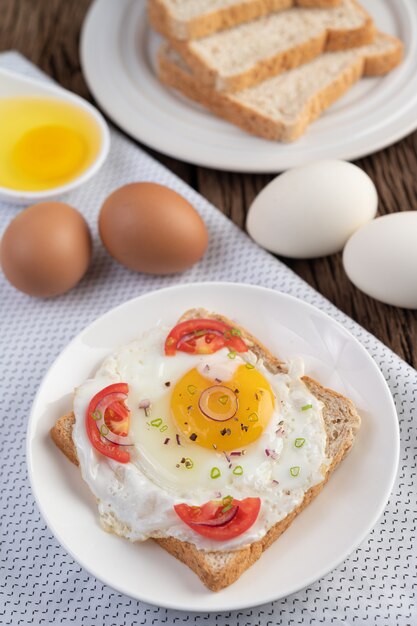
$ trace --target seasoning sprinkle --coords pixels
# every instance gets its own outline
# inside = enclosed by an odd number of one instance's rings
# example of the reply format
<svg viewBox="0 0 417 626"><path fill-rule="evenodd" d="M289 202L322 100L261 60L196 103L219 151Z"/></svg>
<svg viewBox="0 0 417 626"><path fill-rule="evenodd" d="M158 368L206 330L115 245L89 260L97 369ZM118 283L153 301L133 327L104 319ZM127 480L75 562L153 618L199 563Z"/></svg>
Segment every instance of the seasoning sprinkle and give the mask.
<svg viewBox="0 0 417 626"><path fill-rule="evenodd" d="M231 435L231 429L229 428L225 428L221 430L220 433L223 436L227 435Z"/></svg>

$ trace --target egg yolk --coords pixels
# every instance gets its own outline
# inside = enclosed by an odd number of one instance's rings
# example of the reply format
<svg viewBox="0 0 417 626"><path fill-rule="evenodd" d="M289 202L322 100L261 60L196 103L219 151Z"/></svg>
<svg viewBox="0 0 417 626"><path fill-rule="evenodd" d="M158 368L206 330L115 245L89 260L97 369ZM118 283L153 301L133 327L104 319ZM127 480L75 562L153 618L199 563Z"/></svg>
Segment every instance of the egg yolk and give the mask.
<svg viewBox="0 0 417 626"><path fill-rule="evenodd" d="M259 371L246 365L240 365L230 380L218 382L205 377L196 369L190 370L178 381L173 390L170 403L172 415L179 430L189 439L200 446L221 451L229 451L245 447L258 439L268 424L274 410L274 395L268 382Z"/></svg>
<svg viewBox="0 0 417 626"><path fill-rule="evenodd" d="M15 144L12 155L12 161L14 168L24 176L40 181L52 181L66 177L82 167L87 152L85 142L82 136L72 128L58 125L44 125L32 129L23 134Z"/></svg>

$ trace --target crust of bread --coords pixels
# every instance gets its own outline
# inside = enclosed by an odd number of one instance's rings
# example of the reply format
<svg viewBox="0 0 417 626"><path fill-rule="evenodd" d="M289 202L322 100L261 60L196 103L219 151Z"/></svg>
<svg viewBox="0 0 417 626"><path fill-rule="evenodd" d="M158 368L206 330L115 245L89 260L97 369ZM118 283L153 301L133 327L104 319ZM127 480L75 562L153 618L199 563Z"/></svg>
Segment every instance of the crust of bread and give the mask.
<svg viewBox="0 0 417 626"><path fill-rule="evenodd" d="M210 66L194 47L192 42L186 42L168 38L172 46L192 70L199 78L199 82L208 86L214 90L222 92L236 92L258 84L272 77L309 62L326 51L338 51L369 44L373 42L376 31L373 20L363 7L358 4L357 0L353 0L358 12L363 15L363 25L357 28L344 30L336 29L323 29L321 34L293 47L279 52L273 56L255 61L252 66L244 71L228 76L219 76L217 68Z"/></svg>
<svg viewBox="0 0 417 626"><path fill-rule="evenodd" d="M148 0L148 17L153 28L158 32L168 38L183 41L198 39L261 17L277 11L285 10L294 6L309 8L330 8L338 5L341 0L257 0L243 1L235 5L211 12L190 20L178 20L170 11L164 0Z"/></svg>
<svg viewBox="0 0 417 626"><path fill-rule="evenodd" d="M302 378L309 389L324 405L323 415L327 434L327 445L326 452L331 461L323 481L307 491L301 504L283 519L272 527L262 539L236 551L227 551L208 552L199 549L193 544L173 538L158 538L154 540L168 552L193 570L210 590L218 591L235 582L290 525L297 516L321 491L332 473L350 450L360 425L360 417L351 401L335 391L325 388L316 381L306 376ZM272 372L285 371L285 365L249 333L234 322L218 314L211 314L202 309L192 309L184 314L180 320L207 317L220 320L241 330L243 338L264 362ZM51 437L60 450L76 465L78 465L76 450L72 438L72 429L75 422L74 414L70 413L58 419L51 431Z"/></svg>
<svg viewBox="0 0 417 626"><path fill-rule="evenodd" d="M394 68L401 62L403 55L403 45L398 39L386 35L394 44L390 50L370 57L360 57L347 67L336 79L314 94L305 105L301 113L294 121L288 122L274 119L258 110L251 108L227 93L221 93L201 83L199 79L190 72L185 71L167 55L168 44L163 44L158 55L158 72L160 80L168 86L178 91L190 99L199 103L216 115L237 126L248 133L273 141L292 142L298 139L306 130L308 126L364 76L379 76L385 74Z"/></svg>

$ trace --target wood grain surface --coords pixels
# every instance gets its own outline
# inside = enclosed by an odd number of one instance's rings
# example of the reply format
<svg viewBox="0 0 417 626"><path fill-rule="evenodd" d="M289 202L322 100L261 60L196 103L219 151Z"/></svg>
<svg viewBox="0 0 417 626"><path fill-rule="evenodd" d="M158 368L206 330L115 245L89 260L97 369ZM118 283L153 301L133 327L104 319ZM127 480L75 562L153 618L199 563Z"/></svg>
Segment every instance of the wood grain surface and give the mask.
<svg viewBox="0 0 417 626"><path fill-rule="evenodd" d="M78 52L80 29L91 0L0 0L0 50L17 49L65 87L87 98L91 98L82 74ZM342 310L379 338L395 352L413 366L417 366L417 312L391 307L380 303L364 295L351 284L344 273L340 254L310 261L297 261L282 259L298 274ZM393 146L357 162L374 180L380 196L379 214L417 209L417 132ZM196 189L238 225L244 229L246 212L255 196L273 176L267 175L252 175L222 172L189 165L149 150L152 154Z"/></svg>

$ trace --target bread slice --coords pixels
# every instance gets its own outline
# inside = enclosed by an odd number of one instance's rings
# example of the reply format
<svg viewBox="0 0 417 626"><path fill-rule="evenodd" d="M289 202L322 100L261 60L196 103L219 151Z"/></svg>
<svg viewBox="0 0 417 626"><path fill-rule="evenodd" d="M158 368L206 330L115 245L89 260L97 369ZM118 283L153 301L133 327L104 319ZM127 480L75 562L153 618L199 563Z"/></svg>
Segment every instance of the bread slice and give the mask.
<svg viewBox="0 0 417 626"><path fill-rule="evenodd" d="M219 591L236 581L287 528L295 518L320 492L332 473L351 448L360 425L360 417L353 403L339 393L322 386L316 381L306 376L302 378L309 389L324 405L323 415L327 436L326 453L331 462L323 481L306 492L303 502L281 521L274 525L261 540L236 551L216 551L208 552L199 549L193 544L173 538L154 539L164 549L191 568L211 591ZM240 329L243 337L250 348L265 364L272 373L286 371L285 364L272 354L260 342L244 329L221 315L212 314L203 309L194 309L187 312L180 320L210 317L224 322ZM70 413L58 419L51 431L51 437L60 450L76 465L78 465L77 453L72 438L72 431L75 420L74 414Z"/></svg>
<svg viewBox="0 0 417 626"><path fill-rule="evenodd" d="M341 0L148 0L148 14L150 22L154 29L166 37L186 41L204 37L219 31L224 30L269 14L273 12L281 11L296 6L308 8L327 8L337 6Z"/></svg>
<svg viewBox="0 0 417 626"><path fill-rule="evenodd" d="M374 39L375 29L372 19L355 0L342 0L339 7L327 9L308 9L296 7L283 12L279 12L196 41L186 42L172 40L171 44L191 69L199 78L200 82L218 91L234 92L257 84L276 75L306 63L326 51L342 50L371 43Z"/></svg>
<svg viewBox="0 0 417 626"><path fill-rule="evenodd" d="M387 73L401 62L403 53L402 43L394 37L378 33L373 44L341 52L327 52L305 65L270 79L254 87L232 94L220 93L200 83L199 79L168 44L163 44L158 54L158 73L162 82L180 92L185 96L201 104L220 117L236 125L245 131L269 140L292 142L299 138L305 131L308 125L317 118L363 76L378 76Z"/></svg>

